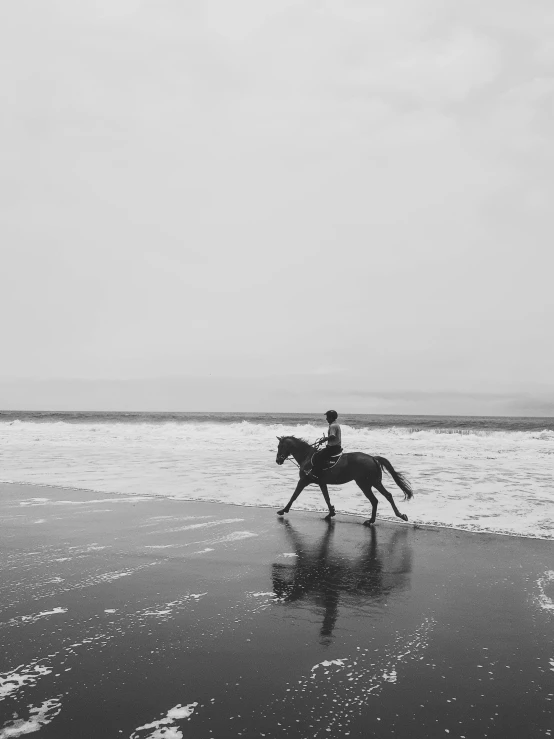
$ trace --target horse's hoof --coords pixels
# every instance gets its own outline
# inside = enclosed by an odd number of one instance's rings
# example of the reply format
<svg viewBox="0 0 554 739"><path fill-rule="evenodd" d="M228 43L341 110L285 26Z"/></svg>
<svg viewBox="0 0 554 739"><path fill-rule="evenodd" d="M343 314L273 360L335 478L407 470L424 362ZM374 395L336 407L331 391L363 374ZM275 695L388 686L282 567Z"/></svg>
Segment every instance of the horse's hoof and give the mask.
<svg viewBox="0 0 554 739"><path fill-rule="evenodd" d="M364 526L372 526L374 522L374 521L368 519L369 520L365 520L363 523Z"/></svg>
<svg viewBox="0 0 554 739"><path fill-rule="evenodd" d="M401 514L400 517L403 521L407 522L408 520L408 518L406 514Z"/></svg>
<svg viewBox="0 0 554 739"><path fill-rule="evenodd" d="M335 508L333 507L331 507L328 513L324 518L324 520L330 520L336 515Z"/></svg>
<svg viewBox="0 0 554 739"><path fill-rule="evenodd" d="M286 510L284 508L278 511L277 510L277 515L282 516L286 513Z"/></svg>

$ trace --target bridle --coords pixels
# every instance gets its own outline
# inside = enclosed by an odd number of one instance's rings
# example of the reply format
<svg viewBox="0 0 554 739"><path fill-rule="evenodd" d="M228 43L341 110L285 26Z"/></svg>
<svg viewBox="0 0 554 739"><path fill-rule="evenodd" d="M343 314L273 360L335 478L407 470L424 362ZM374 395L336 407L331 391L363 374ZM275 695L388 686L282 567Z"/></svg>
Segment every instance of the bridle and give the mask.
<svg viewBox="0 0 554 739"><path fill-rule="evenodd" d="M281 454L277 454L276 459L277 463L282 464L286 461L290 461L301 470L301 466L298 463L294 457L292 457L290 452ZM320 444L317 440L312 446L313 446L317 452L318 447L319 448Z"/></svg>
<svg viewBox="0 0 554 739"><path fill-rule="evenodd" d="M277 454L276 461L278 464L282 464L286 461L290 461L294 464L300 469L300 466L294 458L295 457L292 457L290 452L285 452L287 453Z"/></svg>
<svg viewBox="0 0 554 739"><path fill-rule="evenodd" d="M281 461L281 465L285 461L289 461L291 462L301 470L300 466L296 460L292 456L288 455L278 455L277 459Z"/></svg>

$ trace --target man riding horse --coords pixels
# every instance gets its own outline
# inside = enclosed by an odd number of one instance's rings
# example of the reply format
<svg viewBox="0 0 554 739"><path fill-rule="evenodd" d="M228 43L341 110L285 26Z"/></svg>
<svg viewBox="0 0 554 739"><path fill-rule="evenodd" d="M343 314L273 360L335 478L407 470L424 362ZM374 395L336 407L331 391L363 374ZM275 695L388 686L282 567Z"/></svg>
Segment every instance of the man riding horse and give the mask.
<svg viewBox="0 0 554 739"><path fill-rule="evenodd" d="M326 413L329 428L328 435L321 438L320 443L327 442L326 448L314 454L314 445L303 439L291 435L277 437L279 441L276 458L276 463L281 466L289 457L293 458L299 468L299 479L289 502L276 513L280 516L288 514L293 504L303 490L311 484L318 484L322 492L329 511L325 518L329 520L335 516L335 509L330 500L327 485L342 485L354 480L371 504L372 508L371 518L366 521L366 525L373 525L376 519L378 501L373 492L373 488L383 495L390 504L396 516L404 521L408 521L408 516L399 511L391 493L382 485L382 471L388 472L404 494L406 500L412 499L413 493L410 484L404 475L396 470L388 459L360 452L342 453L340 424L336 423L339 414L332 410ZM325 464L330 460L337 462L330 467Z"/></svg>
<svg viewBox="0 0 554 739"><path fill-rule="evenodd" d="M338 413L334 410L328 410L325 415L329 427L327 436L323 436L319 441L320 444L327 442L327 446L314 455L311 473L316 478L320 476L327 462L335 461L342 452L341 426L337 423Z"/></svg>

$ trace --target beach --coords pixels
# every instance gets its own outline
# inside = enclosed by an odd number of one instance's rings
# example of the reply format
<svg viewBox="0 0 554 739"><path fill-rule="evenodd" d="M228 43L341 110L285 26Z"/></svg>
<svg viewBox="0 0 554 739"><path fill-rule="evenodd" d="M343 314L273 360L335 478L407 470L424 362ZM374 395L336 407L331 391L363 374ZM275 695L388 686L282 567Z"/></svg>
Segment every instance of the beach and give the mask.
<svg viewBox="0 0 554 739"><path fill-rule="evenodd" d="M0 487L1 592L0 739L36 733L45 738L86 737L179 738L376 736L457 737L550 737L554 688L554 565L551 541L378 520L374 528L362 526L363 517L340 515L329 525L317 511L294 511L281 520L272 509L138 495L119 495L53 487L4 484Z"/></svg>
<svg viewBox="0 0 554 739"><path fill-rule="evenodd" d="M554 248L554 2L442 2L438 0L192 1L95 0L11 1L0 6L1 262L2 363L0 370L0 739L554 739L554 341Z"/></svg>

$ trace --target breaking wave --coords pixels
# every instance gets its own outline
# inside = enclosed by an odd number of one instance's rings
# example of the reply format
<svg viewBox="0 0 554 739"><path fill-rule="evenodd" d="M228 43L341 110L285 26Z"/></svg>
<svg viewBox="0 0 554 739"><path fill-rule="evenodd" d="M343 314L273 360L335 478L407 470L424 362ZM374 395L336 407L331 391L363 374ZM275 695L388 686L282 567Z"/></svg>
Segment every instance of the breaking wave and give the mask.
<svg viewBox="0 0 554 739"><path fill-rule="evenodd" d="M0 476L4 481L82 488L96 491L214 501L244 505L280 507L290 496L298 471L291 465L275 466L276 436L290 433L315 441L324 428L318 417L258 414L245 420L223 414L154 416L143 414L82 414L68 420L61 414L4 418L0 425L2 464ZM392 481L384 482L399 499L411 522L539 538L554 538L554 488L552 472L554 449L554 430L550 419L496 419L496 425L491 421L460 419L432 419L429 423L407 417L388 418L390 424L362 422L365 417L347 417L343 425L343 441L346 451L361 451L386 457L409 477L416 495L408 505ZM331 490L333 503L339 512L365 516L368 512L367 502L354 483ZM326 509L320 491L312 486L303 492L295 506L308 510ZM378 516L392 518L387 502L381 499Z"/></svg>

